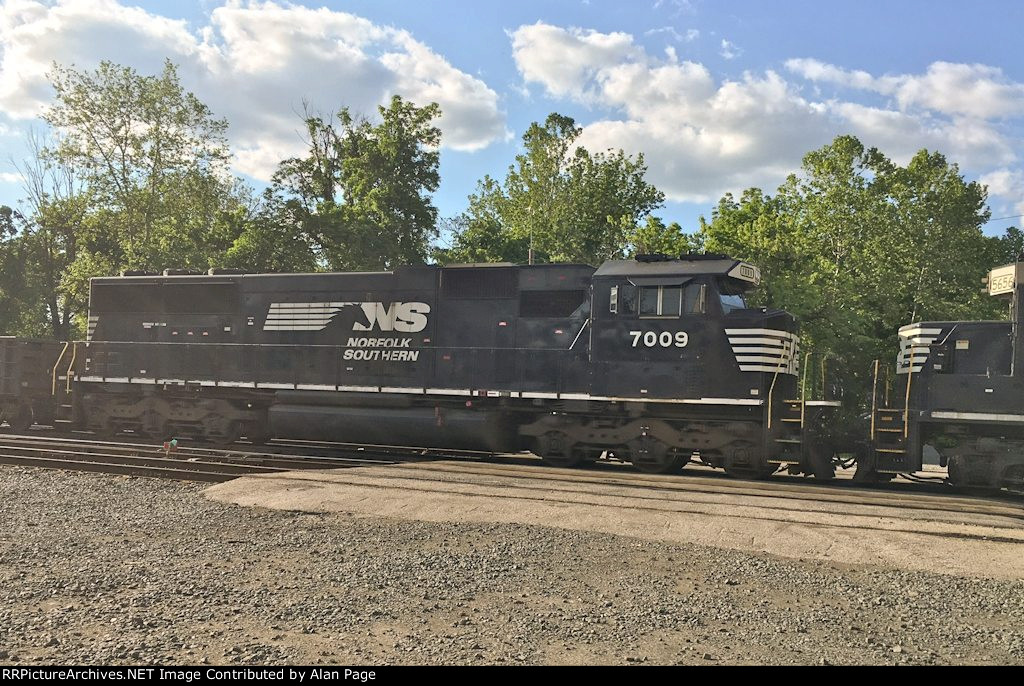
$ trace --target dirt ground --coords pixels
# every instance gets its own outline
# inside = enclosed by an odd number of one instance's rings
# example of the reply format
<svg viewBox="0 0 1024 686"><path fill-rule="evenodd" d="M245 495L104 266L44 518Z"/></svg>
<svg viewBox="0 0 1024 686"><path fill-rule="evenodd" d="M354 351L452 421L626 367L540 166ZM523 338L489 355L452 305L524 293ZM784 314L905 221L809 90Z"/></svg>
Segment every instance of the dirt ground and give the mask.
<svg viewBox="0 0 1024 686"><path fill-rule="evenodd" d="M704 473L656 479L620 470L566 473L520 464L424 463L241 479L209 488L171 481L0 467L0 664L1024 664L1024 594L1021 504L886 490L870 494L811 484L736 482Z"/></svg>
<svg viewBox="0 0 1024 686"><path fill-rule="evenodd" d="M381 466L330 472L297 472L240 479L212 487L205 494L213 499L244 505L318 513L337 512L429 522L516 523L611 534L663 542L690 543L804 559L817 559L849 564L877 564L893 568L970 576L1024 578L1024 501L998 502L952 495L885 490L874 492L806 482L739 482L707 470L679 476L646 476L623 469L559 470L531 464L471 463L450 461Z"/></svg>

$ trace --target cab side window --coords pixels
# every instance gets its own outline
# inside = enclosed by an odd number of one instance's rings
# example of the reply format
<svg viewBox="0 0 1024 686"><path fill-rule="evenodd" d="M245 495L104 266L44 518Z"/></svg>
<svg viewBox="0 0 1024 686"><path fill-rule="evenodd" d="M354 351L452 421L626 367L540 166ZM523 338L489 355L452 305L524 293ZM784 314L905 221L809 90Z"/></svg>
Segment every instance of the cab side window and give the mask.
<svg viewBox="0 0 1024 686"><path fill-rule="evenodd" d="M628 285L612 286L610 293L609 312L613 314L624 315L632 315L636 314L637 308L637 290L635 286L627 284Z"/></svg>
<svg viewBox="0 0 1024 686"><path fill-rule="evenodd" d="M684 290L683 297L682 310L684 314L702 314L706 312L706 286L703 284L688 284Z"/></svg>
<svg viewBox="0 0 1024 686"><path fill-rule="evenodd" d="M663 287L639 287L639 312L641 316L664 316L667 314L673 314L667 307L663 310L662 305ZM674 314L678 316L678 297L676 301L677 308Z"/></svg>
<svg viewBox="0 0 1024 686"><path fill-rule="evenodd" d="M684 286L643 286L639 288L639 313L642 318L667 317L678 317L685 314L699 314L705 312L705 288L703 284L688 284Z"/></svg>

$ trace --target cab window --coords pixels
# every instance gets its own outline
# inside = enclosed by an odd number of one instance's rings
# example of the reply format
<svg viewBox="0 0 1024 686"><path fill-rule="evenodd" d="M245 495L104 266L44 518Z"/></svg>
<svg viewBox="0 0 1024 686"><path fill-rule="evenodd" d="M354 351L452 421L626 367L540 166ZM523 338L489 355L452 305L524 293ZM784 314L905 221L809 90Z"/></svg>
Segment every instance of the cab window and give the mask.
<svg viewBox="0 0 1024 686"><path fill-rule="evenodd" d="M636 287L630 285L612 286L610 292L609 310L610 314L629 315L636 314L637 302Z"/></svg>
<svg viewBox="0 0 1024 686"><path fill-rule="evenodd" d="M689 284L685 286L639 286L639 313L642 318L663 317L678 317L684 314L704 313L704 298L705 288L703 284Z"/></svg>
<svg viewBox="0 0 1024 686"><path fill-rule="evenodd" d="M737 285L723 279L719 281L720 301L723 314L728 314L733 311L747 308L743 295L743 289Z"/></svg>

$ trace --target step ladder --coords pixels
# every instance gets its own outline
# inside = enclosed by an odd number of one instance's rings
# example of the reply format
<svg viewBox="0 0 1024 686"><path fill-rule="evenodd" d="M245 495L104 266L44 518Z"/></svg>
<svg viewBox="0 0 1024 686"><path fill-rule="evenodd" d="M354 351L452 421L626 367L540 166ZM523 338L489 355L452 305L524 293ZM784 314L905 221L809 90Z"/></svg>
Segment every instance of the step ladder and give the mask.
<svg viewBox="0 0 1024 686"><path fill-rule="evenodd" d="M909 454L909 445L905 409L899 408L877 408L872 419L872 449L874 453L874 463L876 471L897 473L907 471L910 465Z"/></svg>
<svg viewBox="0 0 1024 686"><path fill-rule="evenodd" d="M804 418L804 402L799 399L787 399L783 401L779 419L781 423L781 431L779 436L774 439L775 443L782 444L782 451L776 456L767 461L771 464L791 464L800 463L802 459L802 438Z"/></svg>

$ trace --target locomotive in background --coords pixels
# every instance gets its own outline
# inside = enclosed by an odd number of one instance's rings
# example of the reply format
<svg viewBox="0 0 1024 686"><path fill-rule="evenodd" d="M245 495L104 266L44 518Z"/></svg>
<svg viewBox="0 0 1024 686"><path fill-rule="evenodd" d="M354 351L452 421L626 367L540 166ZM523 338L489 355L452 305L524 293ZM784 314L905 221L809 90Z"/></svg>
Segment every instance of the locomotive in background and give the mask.
<svg viewBox="0 0 1024 686"><path fill-rule="evenodd" d="M671 259L660 255L608 262L599 267L564 264L521 266L507 264L404 267L382 273L240 274L213 270L207 275L130 275L92 280L88 340L54 347L42 379L49 377L51 397L7 399L6 416L43 423L56 415L105 437L127 432L147 437L191 436L225 443L245 438L257 444L273 437L503 452L532 451L554 466L572 466L610 453L646 472L677 472L697 453L702 462L742 476L766 476L786 464L791 472L832 476L832 452L819 429L836 402L803 397L799 375L799 342L793 317L783 311L746 307L742 294L760 281L759 271L752 265L716 254Z"/></svg>
<svg viewBox="0 0 1024 686"><path fill-rule="evenodd" d="M1021 328L1024 318L1024 263L1016 263L993 269L985 280L989 294L1010 301L1010 318L1004 321L921 321L899 328L900 349L895 370L897 380L888 388L876 362L870 429L870 451L861 458L859 468L872 477L915 472L922 469L924 452L928 446L938 453L941 465L948 467L950 482L961 486L1024 489L1024 345Z"/></svg>

